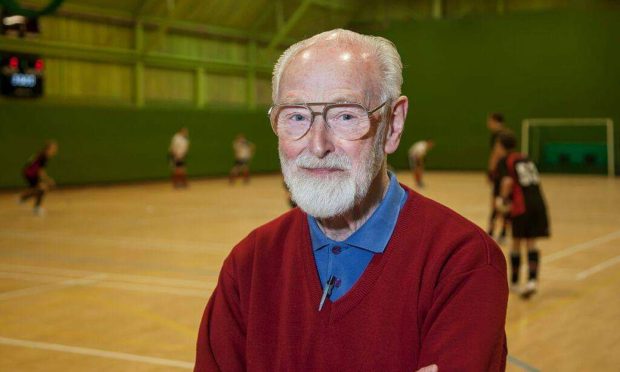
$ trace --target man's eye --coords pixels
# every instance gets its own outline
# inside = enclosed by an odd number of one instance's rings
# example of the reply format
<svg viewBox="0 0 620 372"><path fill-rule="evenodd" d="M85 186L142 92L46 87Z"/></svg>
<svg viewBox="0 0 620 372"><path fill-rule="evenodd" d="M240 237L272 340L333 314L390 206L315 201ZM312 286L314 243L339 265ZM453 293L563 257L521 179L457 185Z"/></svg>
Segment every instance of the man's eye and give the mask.
<svg viewBox="0 0 620 372"><path fill-rule="evenodd" d="M335 117L335 121L340 122L353 122L357 120L358 120L358 116L355 115L350 113L341 113Z"/></svg>
<svg viewBox="0 0 620 372"><path fill-rule="evenodd" d="M308 116L303 113L299 112L292 112L288 113L285 113L281 116L282 120L291 123L298 123L308 121Z"/></svg>

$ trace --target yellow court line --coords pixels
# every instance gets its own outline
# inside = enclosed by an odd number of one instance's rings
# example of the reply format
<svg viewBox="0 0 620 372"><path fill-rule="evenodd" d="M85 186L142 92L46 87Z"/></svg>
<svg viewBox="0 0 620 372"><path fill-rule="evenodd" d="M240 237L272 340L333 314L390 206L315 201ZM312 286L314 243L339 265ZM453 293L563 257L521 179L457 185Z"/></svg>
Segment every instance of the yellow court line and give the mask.
<svg viewBox="0 0 620 372"><path fill-rule="evenodd" d="M106 277L98 274L80 278L76 278L53 282L49 284L28 287L10 291L0 293L0 301L12 299L25 296L36 295L47 292L64 289L69 287L93 285Z"/></svg>
<svg viewBox="0 0 620 372"><path fill-rule="evenodd" d="M107 308L120 309L128 314L132 314L142 319L148 319L155 323L168 328L186 336L190 336L194 340L197 336L198 328L191 328L173 319L158 314L143 307L138 306L134 303L123 302L119 298L115 298L114 302L107 301L103 300L98 297L88 294L88 300L96 303ZM197 313L195 317L200 317L203 313ZM207 299L205 296L205 306ZM83 296L79 298L85 298Z"/></svg>

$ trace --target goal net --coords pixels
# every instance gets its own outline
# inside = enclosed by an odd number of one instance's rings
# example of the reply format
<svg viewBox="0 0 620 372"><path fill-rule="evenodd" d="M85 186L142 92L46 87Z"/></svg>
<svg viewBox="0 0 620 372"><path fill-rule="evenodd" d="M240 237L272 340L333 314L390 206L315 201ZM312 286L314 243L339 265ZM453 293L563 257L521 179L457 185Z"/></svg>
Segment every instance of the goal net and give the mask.
<svg viewBox="0 0 620 372"><path fill-rule="evenodd" d="M612 120L607 118L529 118L522 121L522 152L528 155L541 171L565 173L602 173L613 177L615 171L614 124Z"/></svg>

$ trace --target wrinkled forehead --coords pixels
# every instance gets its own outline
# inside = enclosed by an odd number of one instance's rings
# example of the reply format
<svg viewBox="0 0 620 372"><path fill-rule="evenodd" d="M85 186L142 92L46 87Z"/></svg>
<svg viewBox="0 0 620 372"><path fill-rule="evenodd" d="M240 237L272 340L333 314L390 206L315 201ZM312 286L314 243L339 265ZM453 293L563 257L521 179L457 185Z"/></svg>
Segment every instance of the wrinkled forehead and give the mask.
<svg viewBox="0 0 620 372"><path fill-rule="evenodd" d="M329 100L329 95L337 91L348 91L352 94L361 97L365 101L378 94L380 76L376 57L370 52L358 45L347 43L326 41L315 44L301 50L293 56L283 70L278 91L279 100L285 100L291 95L296 96L305 95L305 100Z"/></svg>

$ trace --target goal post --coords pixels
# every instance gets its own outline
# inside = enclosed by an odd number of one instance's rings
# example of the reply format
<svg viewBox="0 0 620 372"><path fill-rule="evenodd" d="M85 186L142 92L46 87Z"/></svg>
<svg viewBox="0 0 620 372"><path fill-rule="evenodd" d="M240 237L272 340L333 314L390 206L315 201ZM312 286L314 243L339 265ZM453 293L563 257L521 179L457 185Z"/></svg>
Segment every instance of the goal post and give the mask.
<svg viewBox="0 0 620 372"><path fill-rule="evenodd" d="M609 118L527 118L522 121L521 136L522 152L530 156L535 163L541 162L540 155L546 150L541 148L541 135L533 135L533 132L542 130L555 131L557 137L560 130L566 132L572 131L572 143L551 143L548 150L553 150L550 146L555 145L556 149L561 146L565 149L572 145L574 149L587 148L590 144L590 150L583 150L594 152L598 154L603 150L599 148L604 142L606 157L606 170L609 177L615 176L615 158L614 125L613 120ZM582 142L574 138L578 130L583 134L583 130L594 129L597 127L601 129L597 129L597 136L604 132L605 139L594 144L579 143ZM603 161L595 155L587 154L587 159L591 161Z"/></svg>

